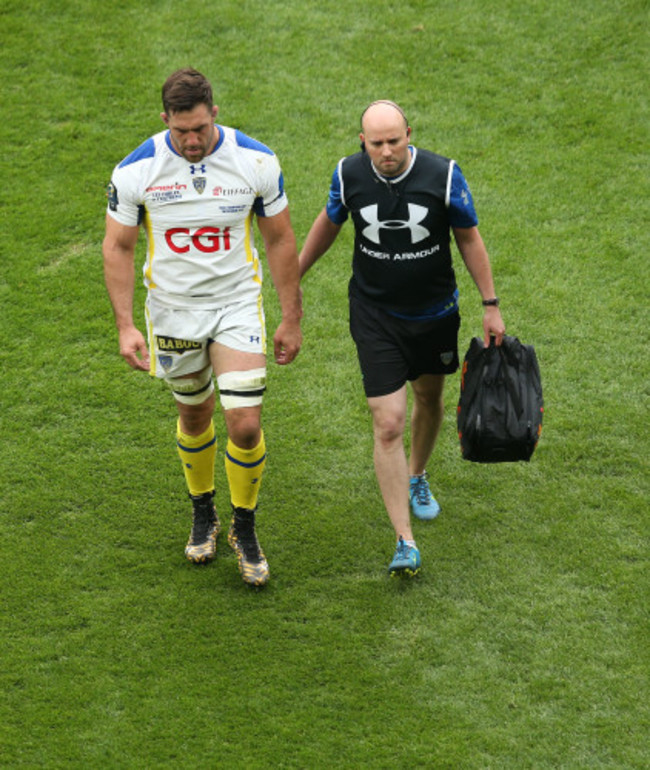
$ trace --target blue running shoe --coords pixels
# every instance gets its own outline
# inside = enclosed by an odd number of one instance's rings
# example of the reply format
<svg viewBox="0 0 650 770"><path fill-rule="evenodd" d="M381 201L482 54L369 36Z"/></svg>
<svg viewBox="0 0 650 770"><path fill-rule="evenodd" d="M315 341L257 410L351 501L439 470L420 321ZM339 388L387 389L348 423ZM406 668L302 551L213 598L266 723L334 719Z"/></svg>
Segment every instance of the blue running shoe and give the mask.
<svg viewBox="0 0 650 770"><path fill-rule="evenodd" d="M422 520L429 520L433 519L439 515L441 509L438 503L432 495L427 479L426 472L419 476L411 476L410 481L409 500L412 512L418 518Z"/></svg>
<svg viewBox="0 0 650 770"><path fill-rule="evenodd" d="M388 569L390 577L401 576L413 577L419 572L421 563L419 550L416 546L406 544L401 536L398 541L393 559Z"/></svg>

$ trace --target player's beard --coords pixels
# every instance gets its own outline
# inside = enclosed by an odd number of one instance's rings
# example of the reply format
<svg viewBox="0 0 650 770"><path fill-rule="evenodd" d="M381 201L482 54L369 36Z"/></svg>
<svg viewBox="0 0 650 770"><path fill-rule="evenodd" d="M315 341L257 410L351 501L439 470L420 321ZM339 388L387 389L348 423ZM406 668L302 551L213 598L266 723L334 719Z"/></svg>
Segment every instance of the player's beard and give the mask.
<svg viewBox="0 0 650 770"><path fill-rule="evenodd" d="M205 143L193 145L190 147L186 146L182 147L177 147L177 149L182 156L191 163L197 163L203 159L211 150L215 142L215 129L213 126L209 139L207 139Z"/></svg>

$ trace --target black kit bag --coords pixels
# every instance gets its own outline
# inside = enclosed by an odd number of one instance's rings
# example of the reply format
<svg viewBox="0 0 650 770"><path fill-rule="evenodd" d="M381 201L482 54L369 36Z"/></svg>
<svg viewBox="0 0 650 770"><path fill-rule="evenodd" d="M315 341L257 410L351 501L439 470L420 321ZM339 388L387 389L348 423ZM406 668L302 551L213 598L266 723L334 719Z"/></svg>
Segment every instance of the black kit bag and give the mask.
<svg viewBox="0 0 650 770"><path fill-rule="evenodd" d="M487 349L480 338L473 338L464 359L462 370L460 396L457 409L457 425L462 457L467 460L486 463L529 461L537 444L542 428L543 398L540 372L534 346L522 344L517 337L504 335L502 345L496 346L493 340Z"/></svg>

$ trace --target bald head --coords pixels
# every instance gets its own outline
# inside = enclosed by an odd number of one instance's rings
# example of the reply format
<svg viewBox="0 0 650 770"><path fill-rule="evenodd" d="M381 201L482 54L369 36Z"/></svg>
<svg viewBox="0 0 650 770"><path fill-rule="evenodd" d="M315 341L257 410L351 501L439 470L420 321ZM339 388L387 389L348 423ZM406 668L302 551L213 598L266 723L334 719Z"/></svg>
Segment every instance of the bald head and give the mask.
<svg viewBox="0 0 650 770"><path fill-rule="evenodd" d="M368 116L372 120L395 119L399 118L405 127L408 127L408 121L404 112L400 106L394 102L389 100L376 100L366 107L361 116L361 130L364 131L365 118Z"/></svg>
<svg viewBox="0 0 650 770"><path fill-rule="evenodd" d="M388 177L396 177L405 171L410 161L409 139L411 130L403 110L395 103L387 100L379 100L369 105L361 116L361 128L360 139L374 166L379 173Z"/></svg>

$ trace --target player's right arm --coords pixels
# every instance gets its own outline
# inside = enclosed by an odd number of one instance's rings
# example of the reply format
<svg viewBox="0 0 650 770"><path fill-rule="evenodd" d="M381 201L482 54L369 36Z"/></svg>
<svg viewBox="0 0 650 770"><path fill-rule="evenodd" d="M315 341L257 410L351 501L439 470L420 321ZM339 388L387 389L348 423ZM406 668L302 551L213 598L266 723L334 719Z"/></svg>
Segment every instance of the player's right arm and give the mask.
<svg viewBox="0 0 650 770"><path fill-rule="evenodd" d="M119 337L120 353L133 369L149 371L149 354L145 339L133 323L133 305L135 278L135 250L140 227L121 224L108 214L106 220L106 231L103 243L104 273L106 286L113 310Z"/></svg>

